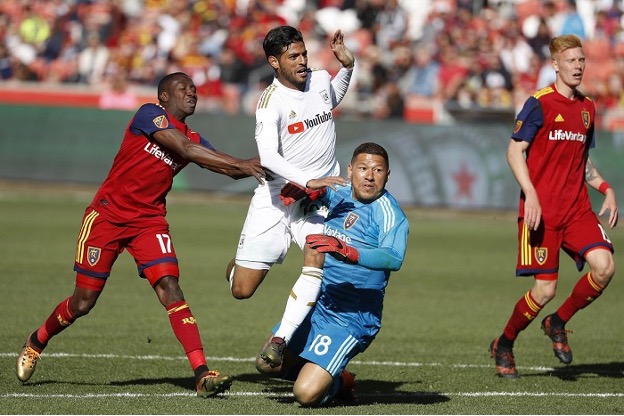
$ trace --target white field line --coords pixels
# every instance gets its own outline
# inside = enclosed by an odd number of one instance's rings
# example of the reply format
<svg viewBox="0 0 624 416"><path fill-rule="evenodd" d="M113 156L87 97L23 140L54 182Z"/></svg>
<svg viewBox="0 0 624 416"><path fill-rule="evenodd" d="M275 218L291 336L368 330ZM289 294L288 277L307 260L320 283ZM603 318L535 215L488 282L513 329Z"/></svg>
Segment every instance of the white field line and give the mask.
<svg viewBox="0 0 624 416"><path fill-rule="evenodd" d="M408 392L396 392L394 393L381 393L361 394L357 396L368 397L434 397L445 396L468 397L557 397L600 398L624 398L624 393L583 393L547 392L452 392L448 393ZM6 393L0 394L0 399L23 398L131 398L158 397L194 397L196 393L188 392L180 392L176 393L157 394L131 393L116 393L54 394ZM45 353L44 358L76 358L109 359L156 360L186 360L185 356L135 355L101 354L51 353ZM462 368L490 368L490 365L464 364L425 363L411 362L373 361L362 361L354 360L349 364L360 365L410 367L439 367ZM252 396L275 397L292 397L292 393L252 392L225 392L224 396ZM209 362L254 362L256 358L222 357L206 357ZM539 371L554 371L553 367L517 367L524 370ZM0 353L0 357L17 357L18 353Z"/></svg>
<svg viewBox="0 0 624 416"><path fill-rule="evenodd" d="M425 398L447 396L475 398L490 397L532 397L536 398L540 397L591 398L624 398L624 393L576 393L554 392L547 393L541 392L450 392L446 393L428 392L397 392L393 393L381 393L359 394L358 397L420 397ZM163 398L186 397L195 397L197 394L190 392L180 392L178 393L96 393L74 394L41 394L19 393L10 393L0 394L0 399L50 399L55 398L66 399L70 398L77 399L118 398ZM254 392L225 392L222 396L255 397L293 397L292 393Z"/></svg>
<svg viewBox="0 0 624 416"><path fill-rule="evenodd" d="M42 359L49 358L80 358L103 359L120 359L143 360L174 361L177 360L187 360L185 356L135 355L103 354L87 354L65 353L60 352L58 353L46 353L42 355ZM468 364L454 364L432 363L381 361L366 361L352 360L349 364L359 365L403 367L438 367L461 368L488 368L493 367L490 365ZM207 362L255 362L255 358L225 357L212 357L206 356ZM556 370L552 367L525 367L519 366L516 368L533 371L541 371L546 372ZM17 357L18 353L14 352L10 353L0 353L0 358L5 357Z"/></svg>

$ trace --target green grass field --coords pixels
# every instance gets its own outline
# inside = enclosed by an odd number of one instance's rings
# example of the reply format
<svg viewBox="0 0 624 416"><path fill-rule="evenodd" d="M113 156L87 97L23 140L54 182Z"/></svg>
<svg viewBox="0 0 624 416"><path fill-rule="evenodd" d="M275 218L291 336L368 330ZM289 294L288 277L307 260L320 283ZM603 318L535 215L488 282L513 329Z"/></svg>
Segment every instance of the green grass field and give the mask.
<svg viewBox="0 0 624 416"><path fill-rule="evenodd" d="M608 290L597 302L574 317L567 327L575 332L569 336L575 359L570 366L559 365L537 321L518 338L515 350L517 364L522 376L519 380L498 379L487 350L490 341L500 333L516 301L529 289L533 281L514 277L516 237L514 212L463 213L407 210L411 225L408 254L402 270L394 274L387 290L382 330L371 347L348 366L357 376L358 401L353 405L304 410L293 402L290 383L264 379L256 371L252 360L282 312L290 288L298 274L302 255L293 247L284 265L276 266L253 298L241 302L231 297L223 272L234 252L248 201L209 195L172 194L169 201L169 218L181 268L181 285L199 323L210 367L236 376L231 390L222 397L204 400L195 397L192 373L181 348L171 330L165 313L146 282L136 276L135 264L127 253L123 253L95 310L50 342L31 381L21 384L14 375L15 358L27 335L43 322L57 303L72 293L74 281L73 264L74 244L83 213L94 189L77 190L60 186L28 187L0 183L0 243L2 314L0 325L0 414L546 414L624 414L623 277L617 274ZM568 258L564 256L558 295L542 312L539 319L558 308L580 276ZM621 227L609 233L616 246L616 265L624 265L624 231Z"/></svg>

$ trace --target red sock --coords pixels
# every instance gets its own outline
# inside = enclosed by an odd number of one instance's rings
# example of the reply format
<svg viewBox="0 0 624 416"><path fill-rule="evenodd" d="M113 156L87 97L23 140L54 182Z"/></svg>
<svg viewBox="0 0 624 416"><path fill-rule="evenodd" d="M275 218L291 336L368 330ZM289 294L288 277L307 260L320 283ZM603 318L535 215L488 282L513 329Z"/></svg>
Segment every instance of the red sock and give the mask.
<svg viewBox="0 0 624 416"><path fill-rule="evenodd" d="M65 329L74 322L77 318L72 310L70 305L71 297L69 297L57 305L57 306L53 312L44 323L37 331L36 337L40 344L40 346L34 345L30 345L36 350L40 348L42 350L47 344L50 339Z"/></svg>
<svg viewBox="0 0 624 416"><path fill-rule="evenodd" d="M193 370L202 365L206 366L206 360L203 351L203 347L195 319L186 301L183 300L170 305L166 308L172 328L177 338L182 345Z"/></svg>
<svg viewBox="0 0 624 416"><path fill-rule="evenodd" d="M591 273L587 273L580 278L569 297L564 302L557 311L557 313L564 322L568 322L577 311L586 307L587 306L602 294L603 288L597 285L595 281L591 278Z"/></svg>
<svg viewBox="0 0 624 416"><path fill-rule="evenodd" d="M532 297L529 291L519 300L515 306L511 316L503 332L506 338L513 342L517 338L518 334L528 326L539 313L543 306L538 304Z"/></svg>

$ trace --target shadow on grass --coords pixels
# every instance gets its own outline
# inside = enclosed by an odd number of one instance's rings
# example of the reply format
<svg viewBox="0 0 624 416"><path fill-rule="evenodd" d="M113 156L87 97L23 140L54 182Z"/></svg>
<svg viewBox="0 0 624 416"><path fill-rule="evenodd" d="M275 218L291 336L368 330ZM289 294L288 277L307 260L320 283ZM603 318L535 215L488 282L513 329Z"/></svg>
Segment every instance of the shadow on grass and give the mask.
<svg viewBox="0 0 624 416"><path fill-rule="evenodd" d="M551 371L543 372L545 373L523 375L523 377L556 377L565 381L577 381L578 379L585 378L589 376L594 377L596 376L606 378L624 378L624 362L611 362L609 363L601 363L585 364L571 365L559 367Z"/></svg>
<svg viewBox="0 0 624 416"><path fill-rule="evenodd" d="M398 390L405 382L369 380L358 380L356 386L356 393L357 399L353 401L335 401L325 407L361 406L379 404L415 404L428 405L446 402L450 400L448 396L435 392L408 392ZM168 384L191 391L195 390L195 384L192 377L167 377L163 378L141 378L103 383L73 382L68 381L50 380L24 383L25 388L50 384L68 384L100 386L104 385L115 386L144 386ZM295 403L292 394L293 383L279 379L269 378L260 374L241 374L234 377L234 382L244 382L264 385L263 391L267 398L280 403L289 404ZM620 369L624 365L620 364Z"/></svg>
<svg viewBox="0 0 624 416"><path fill-rule="evenodd" d="M29 381L21 385L27 388L52 384L65 384L87 386L101 386L105 385L114 386L132 386L139 385L146 386L153 385L170 384L175 386L193 391L195 390L195 383L192 377L176 378L168 377L170 378L141 378L121 381L99 382L92 382L94 383L80 381L52 380L54 379L39 381Z"/></svg>
<svg viewBox="0 0 624 416"><path fill-rule="evenodd" d="M448 396L435 392L407 392L398 390L405 382L369 380L358 379L356 385L356 395L357 399L353 402L336 400L326 407L358 406L378 404L420 404L425 405L446 402L450 400ZM291 404L295 402L292 393L293 383L279 379L269 378L260 374L241 374L235 378L244 382L263 384L268 398L280 403Z"/></svg>
<svg viewBox="0 0 624 416"><path fill-rule="evenodd" d="M177 378L169 377L167 378L142 378L129 380L119 381L112 381L108 384L112 386L123 386L142 385L144 386L151 385L170 384L174 386L190 390L195 392L195 380L191 377L179 377Z"/></svg>

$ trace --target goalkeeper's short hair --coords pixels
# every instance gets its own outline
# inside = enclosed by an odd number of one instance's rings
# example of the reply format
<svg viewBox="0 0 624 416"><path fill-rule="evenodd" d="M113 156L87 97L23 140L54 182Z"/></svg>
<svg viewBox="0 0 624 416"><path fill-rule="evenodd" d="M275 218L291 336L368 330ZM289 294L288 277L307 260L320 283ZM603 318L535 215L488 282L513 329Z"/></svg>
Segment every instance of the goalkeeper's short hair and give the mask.
<svg viewBox="0 0 624 416"><path fill-rule="evenodd" d="M353 163L359 154L371 154L378 155L384 158L384 159L389 169L389 159L387 151L380 145L376 143L371 142L367 142L357 146L353 153L351 161Z"/></svg>

